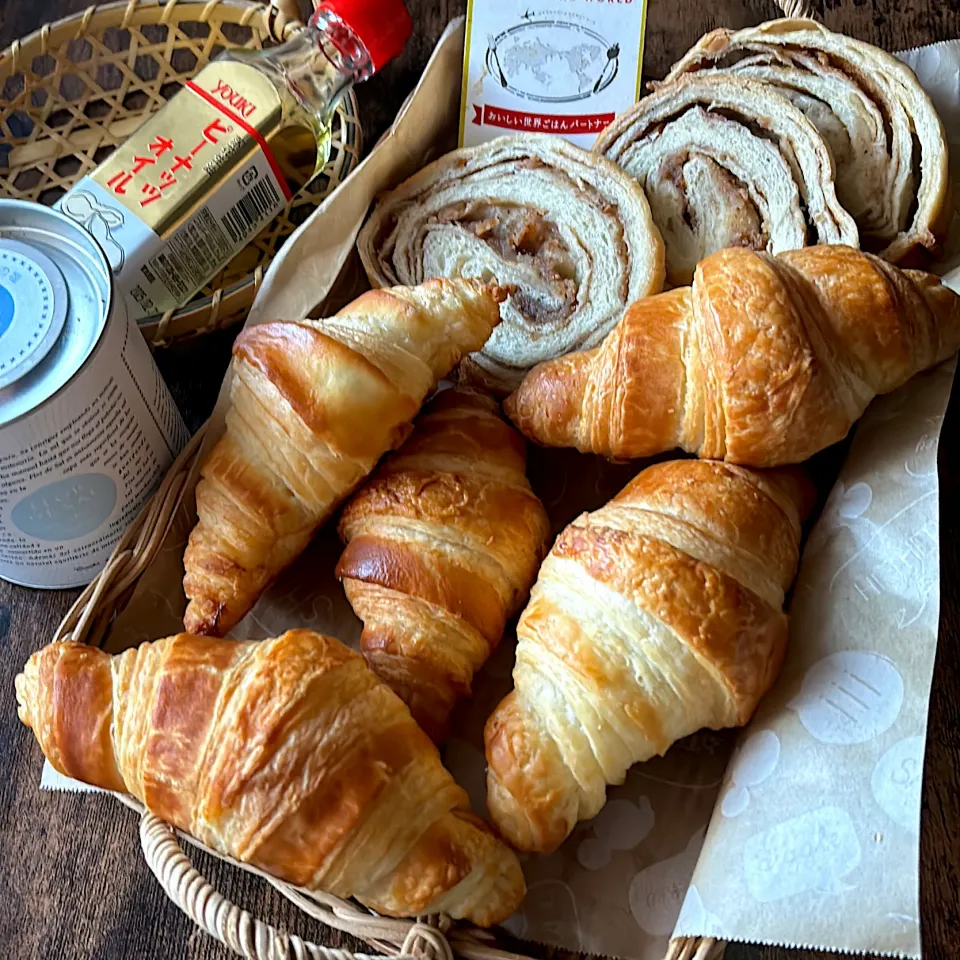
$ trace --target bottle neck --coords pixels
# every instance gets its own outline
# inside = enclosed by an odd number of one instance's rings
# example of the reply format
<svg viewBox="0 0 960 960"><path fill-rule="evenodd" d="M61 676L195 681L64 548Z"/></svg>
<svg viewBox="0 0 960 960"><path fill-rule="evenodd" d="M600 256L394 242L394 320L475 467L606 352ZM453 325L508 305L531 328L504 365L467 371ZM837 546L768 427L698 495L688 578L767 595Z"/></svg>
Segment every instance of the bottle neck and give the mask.
<svg viewBox="0 0 960 960"><path fill-rule="evenodd" d="M314 15L306 27L291 40L269 51L270 59L277 70L282 73L288 88L307 109L326 118L331 116L338 100L357 82L367 79L375 70L364 44L350 28L335 14L321 8Z"/></svg>

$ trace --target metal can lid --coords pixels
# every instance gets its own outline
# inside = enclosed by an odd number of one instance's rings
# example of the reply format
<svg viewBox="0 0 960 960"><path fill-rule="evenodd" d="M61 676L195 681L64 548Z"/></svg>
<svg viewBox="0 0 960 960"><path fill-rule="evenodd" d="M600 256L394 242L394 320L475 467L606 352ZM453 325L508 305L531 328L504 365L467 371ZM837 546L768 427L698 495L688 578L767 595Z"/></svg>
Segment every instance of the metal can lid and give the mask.
<svg viewBox="0 0 960 960"><path fill-rule="evenodd" d="M72 379L96 347L104 331L112 302L112 280L109 265L98 244L85 230L64 215L39 204L14 200L0 200L0 427L36 409Z"/></svg>
<svg viewBox="0 0 960 960"><path fill-rule="evenodd" d="M36 366L46 355L62 332L67 313L68 295L63 275L50 258L39 250L16 240L0 239L0 388L17 381Z"/></svg>

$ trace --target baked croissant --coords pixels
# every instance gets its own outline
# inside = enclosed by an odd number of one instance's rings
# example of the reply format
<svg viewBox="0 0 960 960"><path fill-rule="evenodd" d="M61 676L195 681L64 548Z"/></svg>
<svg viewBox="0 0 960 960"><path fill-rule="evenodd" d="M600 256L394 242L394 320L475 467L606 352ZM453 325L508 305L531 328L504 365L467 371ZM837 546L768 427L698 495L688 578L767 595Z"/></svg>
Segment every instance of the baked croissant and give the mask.
<svg viewBox="0 0 960 960"><path fill-rule="evenodd" d="M295 630L262 642L215 640L184 634L145 644L116 656L73 642L53 643L33 655L15 681L19 716L33 730L48 760L59 772L105 789L132 794L150 811L215 850L298 886L356 899L379 912L399 917L441 912L489 926L511 915L524 895L524 880L516 858L470 810L467 796L442 766L437 750L415 724L402 702L368 670L361 656L335 640L306 630Z"/></svg>
<svg viewBox="0 0 960 960"><path fill-rule="evenodd" d="M720 29L706 35L673 67L665 83L693 75L733 74L763 81L785 95L819 129L834 155L838 198L856 219L864 245L897 263L917 248L934 249L946 232L950 220L948 147L942 124L931 101L910 68L890 54L864 42L834 32L812 20L781 19L739 31Z"/></svg>
<svg viewBox="0 0 960 960"><path fill-rule="evenodd" d="M843 246L824 246L783 253L776 258L735 247L713 255L700 263L692 286L635 302L601 347L537 366L505 404L508 414L526 436L544 445L567 446L617 459L642 458L679 447L701 457L757 466L799 463L844 437L875 395L892 391L917 373L947 358L960 347L960 298L934 275L895 268L881 259Z"/></svg>
<svg viewBox="0 0 960 960"><path fill-rule="evenodd" d="M600 343L629 302L662 289L664 270L663 246L642 190L617 166L558 137L529 132L458 150L439 158L382 198L358 238L358 249L372 286L420 282L432 276L492 278L515 289L501 307L502 322L482 350L467 359L460 371L468 382L505 396L537 362Z"/></svg>
<svg viewBox="0 0 960 960"><path fill-rule="evenodd" d="M811 496L801 477L783 472L766 475L723 463L689 460L660 463L640 473L620 494L597 512L582 515L561 533L542 566L519 625L513 690L486 722L487 798L491 816L504 837L520 850L548 852L559 846L578 821L594 817L605 804L607 784L622 784L630 766L665 752L674 742L702 728L718 729L745 724L780 670L787 640L787 620L781 606L798 564L801 514Z"/></svg>
<svg viewBox="0 0 960 960"><path fill-rule="evenodd" d="M403 447L387 459L343 511L339 533L347 545L336 569L350 603L364 623L360 644L370 666L405 700L422 728L438 743L444 738L450 713L458 697L469 695L472 677L499 644L507 620L523 606L544 553L549 529L546 513L525 477L526 453L523 439L499 417L496 401L471 389L444 390L425 410Z"/></svg>
<svg viewBox="0 0 960 960"><path fill-rule="evenodd" d="M698 260L720 249L735 245L775 253L817 243L858 245L857 225L836 197L834 164L829 148L815 126L776 87L735 75L698 73L664 85L617 117L601 134L593 149L624 168L644 189L665 244L667 277L671 285L690 284Z"/></svg>
<svg viewBox="0 0 960 960"><path fill-rule="evenodd" d="M499 304L505 292L476 281L435 280L418 287L367 292L332 318L315 321L265 323L243 331L234 345L234 373L225 433L205 462L196 492L198 519L184 557L184 589L190 601L183 623L190 633L223 635L247 613L267 585L302 552L318 527L369 472L384 453L402 443L424 399L461 358L482 346L499 320Z"/></svg>

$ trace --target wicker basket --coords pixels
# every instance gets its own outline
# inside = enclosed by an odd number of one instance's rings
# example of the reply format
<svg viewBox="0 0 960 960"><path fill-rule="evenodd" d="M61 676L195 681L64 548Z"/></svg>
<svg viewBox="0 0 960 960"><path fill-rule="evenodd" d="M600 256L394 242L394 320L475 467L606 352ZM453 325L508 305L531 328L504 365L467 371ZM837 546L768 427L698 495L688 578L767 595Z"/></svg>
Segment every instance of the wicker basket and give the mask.
<svg viewBox="0 0 960 960"><path fill-rule="evenodd" d="M296 18L296 2L273 0L270 6L238 0L131 0L88 8L84 13L61 20L13 43L0 57L0 195L52 204L79 178L93 169L112 147L125 140L151 111L158 109L186 81L224 48L259 49L287 39L303 26ZM323 172L293 198L287 208L186 306L140 322L145 336L152 345L224 327L245 317L270 261L281 243L353 169L363 148L356 103L352 93L336 111L329 160Z"/></svg>
<svg viewBox="0 0 960 960"><path fill-rule="evenodd" d="M183 851L176 831L128 796L117 796L122 802L139 813L141 846L147 863L170 899L205 931L241 955L256 960L377 960L366 956L310 943L262 923L224 897L196 871ZM100 645L117 613L124 607L145 570L150 566L170 531L180 505L192 493L198 477L208 424L201 428L170 469L157 493L123 537L103 571L81 594L51 639ZM439 916L402 920L380 917L359 905L328 895L293 887L253 867L225 858L186 835L182 835L189 843L262 878L305 913L328 926L360 938L380 953L406 960L453 960L454 954L472 960L528 960L520 955L503 950L492 933ZM679 938L672 941L665 960L719 960L725 945L711 938ZM811 7L803 0L776 0L788 16L811 16Z"/></svg>

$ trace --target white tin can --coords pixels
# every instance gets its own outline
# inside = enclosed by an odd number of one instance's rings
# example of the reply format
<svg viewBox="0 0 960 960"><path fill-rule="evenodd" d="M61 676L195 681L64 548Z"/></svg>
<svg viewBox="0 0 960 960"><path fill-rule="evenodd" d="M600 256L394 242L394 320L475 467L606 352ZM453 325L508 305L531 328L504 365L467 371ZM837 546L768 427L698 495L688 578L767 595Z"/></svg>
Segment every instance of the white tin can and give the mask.
<svg viewBox="0 0 960 960"><path fill-rule="evenodd" d="M186 428L143 338L113 290L111 269L101 249L89 234L63 214L34 203L0 199L0 578L39 589L85 586L103 567L114 547L188 439Z"/></svg>

